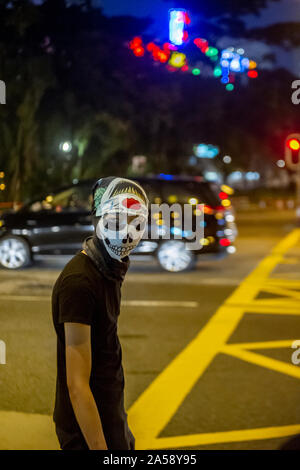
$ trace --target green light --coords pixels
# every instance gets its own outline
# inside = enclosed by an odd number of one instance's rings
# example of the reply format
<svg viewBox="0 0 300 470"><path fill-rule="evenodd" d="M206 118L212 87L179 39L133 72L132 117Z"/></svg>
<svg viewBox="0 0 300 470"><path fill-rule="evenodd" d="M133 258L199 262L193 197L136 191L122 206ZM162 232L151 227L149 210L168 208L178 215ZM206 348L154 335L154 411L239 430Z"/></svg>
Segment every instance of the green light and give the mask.
<svg viewBox="0 0 300 470"><path fill-rule="evenodd" d="M200 74L201 72L199 68L195 68L192 70L192 74L196 76Z"/></svg>
<svg viewBox="0 0 300 470"><path fill-rule="evenodd" d="M218 49L213 47L209 47L206 52L205 54L209 57L215 56L218 55Z"/></svg>
<svg viewBox="0 0 300 470"><path fill-rule="evenodd" d="M234 89L234 85L232 84L227 84L226 86L226 90L229 91L233 91Z"/></svg>
<svg viewBox="0 0 300 470"><path fill-rule="evenodd" d="M221 67L217 66L216 68L215 66L214 73L213 71L215 77L220 77L222 75L222 71Z"/></svg>

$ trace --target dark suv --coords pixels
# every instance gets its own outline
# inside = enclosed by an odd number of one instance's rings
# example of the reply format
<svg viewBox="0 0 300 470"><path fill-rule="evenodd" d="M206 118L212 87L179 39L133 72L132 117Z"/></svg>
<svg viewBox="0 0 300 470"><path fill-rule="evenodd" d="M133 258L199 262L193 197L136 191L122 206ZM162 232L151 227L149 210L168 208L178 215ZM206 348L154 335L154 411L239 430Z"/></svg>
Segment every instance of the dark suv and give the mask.
<svg viewBox="0 0 300 470"><path fill-rule="evenodd" d="M226 187L221 190L215 185L204 181L198 177L193 178L177 177L169 175L161 175L157 177L146 177L132 178L143 186L152 204L179 204L182 208L184 204L191 204L194 214L201 209L205 213L201 223L205 233L200 241L198 250L186 249L186 234L180 221L176 220L176 212L171 212L171 219L167 225L163 217L160 213L150 215L146 234L131 256L155 256L164 270L175 272L191 269L195 264L198 255L203 256L218 257L235 252L233 244L236 236L234 217L226 191ZM41 199L32 201L17 211L3 214L0 220L0 264L4 267L10 269L22 268L33 262L35 255L48 255L73 254L81 248L81 242L93 232L90 213L91 205L91 189L95 181L84 181L46 195ZM196 216L192 222L195 224ZM155 233L155 237L149 235Z"/></svg>

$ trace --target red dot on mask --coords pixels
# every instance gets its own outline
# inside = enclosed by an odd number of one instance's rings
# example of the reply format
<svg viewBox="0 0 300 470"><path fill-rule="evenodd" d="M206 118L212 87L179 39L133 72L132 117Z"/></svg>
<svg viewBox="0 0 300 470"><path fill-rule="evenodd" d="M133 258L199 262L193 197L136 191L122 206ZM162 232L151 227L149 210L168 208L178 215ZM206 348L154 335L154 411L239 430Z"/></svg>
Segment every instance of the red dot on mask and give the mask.
<svg viewBox="0 0 300 470"><path fill-rule="evenodd" d="M122 201L122 205L129 209L132 208L134 208L136 210L140 209L141 205L139 201L134 198L127 198Z"/></svg>

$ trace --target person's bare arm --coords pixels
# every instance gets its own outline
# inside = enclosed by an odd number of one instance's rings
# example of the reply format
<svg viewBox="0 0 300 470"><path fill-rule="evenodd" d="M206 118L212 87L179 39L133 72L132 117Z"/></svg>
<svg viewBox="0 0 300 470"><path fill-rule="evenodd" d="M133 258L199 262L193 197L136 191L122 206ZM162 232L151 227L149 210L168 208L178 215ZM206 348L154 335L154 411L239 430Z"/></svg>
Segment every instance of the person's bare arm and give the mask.
<svg viewBox="0 0 300 470"><path fill-rule="evenodd" d="M66 365L67 383L69 394L76 418L90 450L107 450L107 447L98 410L92 393L89 384L91 369L91 351L90 326L78 323L65 323L66 361Z"/></svg>

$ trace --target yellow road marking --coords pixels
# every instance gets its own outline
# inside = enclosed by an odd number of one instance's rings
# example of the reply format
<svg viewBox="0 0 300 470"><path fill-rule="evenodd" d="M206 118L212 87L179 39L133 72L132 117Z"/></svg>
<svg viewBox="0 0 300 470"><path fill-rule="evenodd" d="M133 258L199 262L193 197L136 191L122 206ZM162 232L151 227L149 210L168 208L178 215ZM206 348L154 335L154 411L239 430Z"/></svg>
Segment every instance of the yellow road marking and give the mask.
<svg viewBox="0 0 300 470"><path fill-rule="evenodd" d="M223 351L227 354L239 354L239 358L295 377L295 366L268 358L269 362L263 361L264 357L245 349L276 348L289 347L293 340L270 341L255 343L226 344L228 339L249 307L256 309L256 313L299 314L299 303L290 301L288 307L276 304L276 299L266 305L254 300L265 284L284 286L288 289L300 288L300 282L281 279L267 279L276 265L284 260L283 255L300 239L300 230L295 230L274 249L245 280L240 286L217 311L205 328L196 337L169 365L140 397L129 410L129 420L137 439L137 448L152 449L182 448L220 443L259 440L285 437L300 433L300 425L258 428L170 437L157 438L159 433L172 417L193 386L217 354ZM51 416L10 411L0 411L0 449L59 449ZM50 301L48 296L0 296L4 300L27 300Z"/></svg>
<svg viewBox="0 0 300 470"><path fill-rule="evenodd" d="M145 444L144 449L170 449L183 448L215 444L237 442L244 442L258 440L262 440L287 437L298 434L300 433L300 425L287 425L289 426L268 427L252 429L247 429L210 433L205 433L190 435L186 435L171 437L163 437L152 441L148 440Z"/></svg>
<svg viewBox="0 0 300 470"><path fill-rule="evenodd" d="M233 343L226 345L226 349L232 348L241 349L268 349L287 348L291 348L293 342L297 340L295 339L291 339L287 340L283 340L267 341L259 342L237 343Z"/></svg>
<svg viewBox="0 0 300 470"><path fill-rule="evenodd" d="M222 349L222 352L228 354L237 358L253 364L273 370L295 378L300 379L300 368L295 365L286 363L266 356L242 349L224 346Z"/></svg>
<svg viewBox="0 0 300 470"><path fill-rule="evenodd" d="M278 285L276 286L267 286L262 288L263 293L264 292L278 295L278 300L279 300L281 294L282 300L286 300L286 297L293 298L299 300L300 300L300 291L294 290L290 288L285 288ZM271 299L273 300L277 300L277 299Z"/></svg>
<svg viewBox="0 0 300 470"><path fill-rule="evenodd" d="M287 287L293 289L300 289L300 281L291 280L275 278L270 278L266 280L265 281L264 285L267 286L272 286Z"/></svg>
<svg viewBox="0 0 300 470"><path fill-rule="evenodd" d="M271 254L264 259L259 264L216 312L207 324L199 333L169 365L165 368L139 397L130 409L128 414L130 423L136 436L136 444L138 449L151 448L158 448L162 438L157 437L174 415L181 404L204 372L219 352L223 350L229 338L237 327L245 312L245 306L259 303L260 307L269 308L272 304L254 300L261 290L264 283L273 270L283 259L284 254L300 240L300 229L296 229L285 238L272 250ZM191 446L192 436L187 436L184 445ZM268 363L270 368L274 369L274 363L272 359ZM291 375L291 368L283 368ZM177 447L183 447L177 438ZM282 369L280 361L275 361L280 363L276 370ZM294 309L296 304L292 303L289 307ZM250 436L254 434L253 430L249 430ZM256 364L262 361L256 358ZM250 354L244 360L249 360Z"/></svg>
<svg viewBox="0 0 300 470"><path fill-rule="evenodd" d="M292 257L290 258L289 258L282 260L282 264L299 264L300 258L296 257Z"/></svg>
<svg viewBox="0 0 300 470"><path fill-rule="evenodd" d="M255 314L257 313L266 314L293 315L300 315L299 302L292 305L277 305L276 302L268 304L262 304L258 301L254 301L254 302L246 304L240 304L239 307L243 309L245 313L250 314Z"/></svg>

